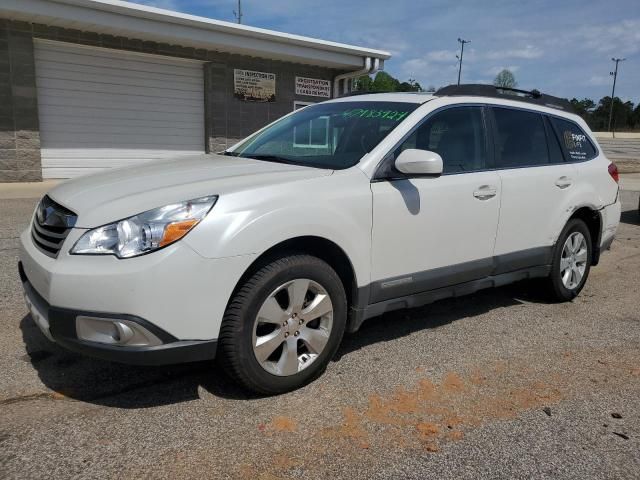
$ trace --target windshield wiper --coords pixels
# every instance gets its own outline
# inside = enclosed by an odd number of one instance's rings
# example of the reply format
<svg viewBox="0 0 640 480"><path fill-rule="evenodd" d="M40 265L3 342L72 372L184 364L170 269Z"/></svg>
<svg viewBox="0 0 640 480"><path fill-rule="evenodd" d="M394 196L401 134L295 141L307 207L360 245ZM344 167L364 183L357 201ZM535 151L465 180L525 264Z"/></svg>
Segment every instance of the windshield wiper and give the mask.
<svg viewBox="0 0 640 480"><path fill-rule="evenodd" d="M242 155L237 155L241 157L267 161L287 164L296 165L301 165L301 163L288 158L275 155L259 154L244 154Z"/></svg>

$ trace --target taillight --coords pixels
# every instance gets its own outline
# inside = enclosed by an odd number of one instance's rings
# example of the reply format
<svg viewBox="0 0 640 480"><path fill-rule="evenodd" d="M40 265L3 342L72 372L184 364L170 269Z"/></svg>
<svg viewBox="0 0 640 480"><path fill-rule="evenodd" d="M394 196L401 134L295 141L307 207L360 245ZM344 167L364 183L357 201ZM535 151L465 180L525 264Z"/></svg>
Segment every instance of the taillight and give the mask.
<svg viewBox="0 0 640 480"><path fill-rule="evenodd" d="M615 163L611 162L608 167L608 171L613 180L617 183L619 182L619 172L617 167Z"/></svg>

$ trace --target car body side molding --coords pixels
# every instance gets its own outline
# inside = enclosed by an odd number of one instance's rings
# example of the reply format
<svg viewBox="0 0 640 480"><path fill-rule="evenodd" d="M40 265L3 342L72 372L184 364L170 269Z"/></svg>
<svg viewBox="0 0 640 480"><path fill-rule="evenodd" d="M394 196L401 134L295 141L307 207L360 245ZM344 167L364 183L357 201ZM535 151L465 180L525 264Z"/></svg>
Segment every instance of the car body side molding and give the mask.
<svg viewBox="0 0 640 480"><path fill-rule="evenodd" d="M554 246L539 247L488 258L387 279L380 280L358 289L358 301L352 310L352 314L349 324L349 332L356 332L365 320L394 310L419 307L442 299L470 294L482 289L501 286L525 279L544 277L550 273Z"/></svg>

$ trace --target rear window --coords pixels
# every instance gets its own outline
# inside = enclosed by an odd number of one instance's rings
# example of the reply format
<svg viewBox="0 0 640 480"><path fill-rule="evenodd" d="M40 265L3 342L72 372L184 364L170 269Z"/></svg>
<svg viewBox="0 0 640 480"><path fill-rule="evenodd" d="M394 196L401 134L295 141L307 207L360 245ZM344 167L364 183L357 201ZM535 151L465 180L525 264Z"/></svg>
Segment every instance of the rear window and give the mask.
<svg viewBox="0 0 640 480"><path fill-rule="evenodd" d="M596 156L596 149L584 132L578 125L573 122L562 119L552 116L551 121L557 132L563 147L566 153L568 160L576 162L590 160Z"/></svg>

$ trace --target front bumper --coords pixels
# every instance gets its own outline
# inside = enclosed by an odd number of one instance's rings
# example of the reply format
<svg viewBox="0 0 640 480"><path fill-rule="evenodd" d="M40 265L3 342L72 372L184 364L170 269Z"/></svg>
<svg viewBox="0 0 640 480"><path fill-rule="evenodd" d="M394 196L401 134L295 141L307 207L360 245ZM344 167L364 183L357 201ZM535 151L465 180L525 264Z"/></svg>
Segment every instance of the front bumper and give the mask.
<svg viewBox="0 0 640 480"><path fill-rule="evenodd" d="M69 255L68 250L85 230L73 228L69 234L57 258L47 256L35 247L28 228L21 236L19 257L21 275L33 318L44 333L49 335L52 340L69 349L100 358L127 363L156 365L196 361L214 357L216 343L225 309L235 287L241 276L255 259L255 255L250 255L213 259L203 258L182 241L154 253L124 260L109 256ZM118 318L130 326L140 325L160 341L142 346L118 345L100 341L88 341L87 335L77 335L80 328L78 316L92 317L97 320Z"/></svg>
<svg viewBox="0 0 640 480"><path fill-rule="evenodd" d="M217 344L216 340L200 341L181 341L156 326L141 318L129 315L67 309L52 307L32 286L24 271L22 263L19 263L19 273L23 284L25 299L33 320L47 338L72 351L82 354L106 360L135 365L166 365L207 360L215 358ZM85 316L109 319L122 319L136 324L153 333L163 344L155 346L119 346L87 341L78 338L76 327L76 319L80 316Z"/></svg>
<svg viewBox="0 0 640 480"><path fill-rule="evenodd" d="M58 257L50 258L35 247L28 230L21 235L19 258L27 278L34 289L51 306L78 311L111 312L122 313L145 319L179 340L213 340L217 339L226 306L238 281L256 256L250 255L213 259L203 258L182 241L156 252L138 257L122 260L110 255L69 255L68 249L84 231L72 228Z"/></svg>

